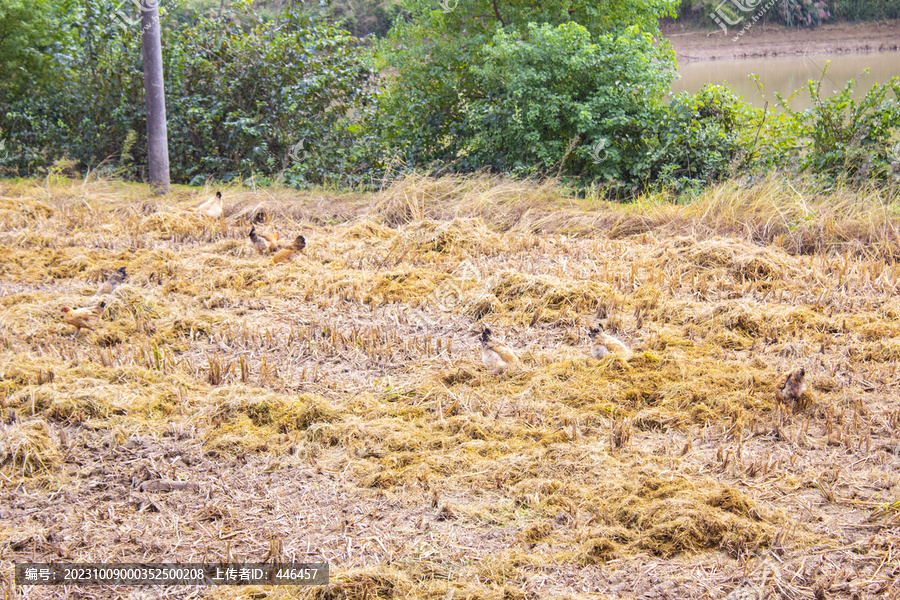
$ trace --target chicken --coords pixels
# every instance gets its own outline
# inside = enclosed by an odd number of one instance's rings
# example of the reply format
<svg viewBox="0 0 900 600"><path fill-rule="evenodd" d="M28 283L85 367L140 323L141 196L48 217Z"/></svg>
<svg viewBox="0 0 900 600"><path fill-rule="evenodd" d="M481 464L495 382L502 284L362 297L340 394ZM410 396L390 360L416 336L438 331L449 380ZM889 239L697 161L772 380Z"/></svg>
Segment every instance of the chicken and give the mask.
<svg viewBox="0 0 900 600"><path fill-rule="evenodd" d="M86 328L94 332L94 323L101 315L106 305L105 301L101 301L97 306L75 309L65 306L61 308L64 322L75 327L76 330L72 337L74 339L80 332L82 328Z"/></svg>
<svg viewBox="0 0 900 600"><path fill-rule="evenodd" d="M304 249L306 245L305 237L299 234L294 241L277 252L275 254L272 259L273 263L281 263L290 261L296 254Z"/></svg>
<svg viewBox="0 0 900 600"><path fill-rule="evenodd" d="M277 233L257 233L254 224L249 233L249 237L253 245L260 254L267 254L277 249L279 234Z"/></svg>
<svg viewBox="0 0 900 600"><path fill-rule="evenodd" d="M783 403L793 403L798 401L803 394L806 388L804 381L805 373L805 369L801 367L793 371L782 376L776 386L776 398Z"/></svg>
<svg viewBox="0 0 900 600"><path fill-rule="evenodd" d="M486 327L481 334L482 356L482 360L485 366L496 374L514 365L519 363L519 358L512 349L500 343L491 341L492 331Z"/></svg>
<svg viewBox="0 0 900 600"><path fill-rule="evenodd" d="M189 208L187 212L197 212L204 216L214 219L220 218L223 214L223 204L221 191L217 191L215 196L211 198L196 208Z"/></svg>
<svg viewBox="0 0 900 600"><path fill-rule="evenodd" d="M610 354L610 350L596 339L596 336L599 330L591 327L589 334L592 341L590 352L593 358L599 360Z"/></svg>
<svg viewBox="0 0 900 600"><path fill-rule="evenodd" d="M127 276L126 267L123 266L109 276L104 283L100 285L95 294L95 296L110 295L120 284L124 282Z"/></svg>
<svg viewBox="0 0 900 600"><path fill-rule="evenodd" d="M616 353L628 360L632 355L632 351L621 341L597 328L592 327L589 331L589 335L592 341L591 356L596 359L601 359L611 353Z"/></svg>

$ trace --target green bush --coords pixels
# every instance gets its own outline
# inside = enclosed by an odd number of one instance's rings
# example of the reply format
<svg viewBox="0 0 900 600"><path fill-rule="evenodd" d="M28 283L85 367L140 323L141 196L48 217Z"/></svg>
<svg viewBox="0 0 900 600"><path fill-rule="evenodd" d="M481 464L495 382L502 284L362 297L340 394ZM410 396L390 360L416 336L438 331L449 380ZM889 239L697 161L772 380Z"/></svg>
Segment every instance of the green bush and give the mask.
<svg viewBox="0 0 900 600"><path fill-rule="evenodd" d="M328 5L328 13L338 23L355 36L362 38L371 35L378 37L386 36L394 21L400 13L400 3L396 0L332 0Z"/></svg>
<svg viewBox="0 0 900 600"><path fill-rule="evenodd" d="M859 100L854 97L855 82L851 80L846 86L831 97L823 98L821 94L822 80L810 81L805 91L810 95L814 106L804 110L796 110L791 107L791 98L786 99L778 95L778 105L782 110L768 116L762 125L759 146L754 149L757 167L762 170L776 168L819 176L831 181L846 179L860 183L871 181L885 183L891 174L891 162L897 160L894 151L900 135L900 80L895 78L883 86L876 85Z"/></svg>
<svg viewBox="0 0 900 600"><path fill-rule="evenodd" d="M370 175L369 155L356 147L353 134L371 101L370 71L361 59L357 40L344 31L322 23L314 23L296 10L277 21L262 22L249 13L230 15L228 20L197 19L194 24L168 28L163 31L170 168L173 181L198 183L208 177L228 179L253 175L272 177L282 173L290 184L318 183L335 178L354 184ZM81 26L71 31L64 50L43 58L51 66L50 75L36 81L28 92L13 99L0 117L0 130L11 132L6 146L13 151L3 166L28 173L66 155L82 170L105 163L117 165L126 175L140 178L147 164L139 24L126 29L114 18L114 5L100 0L86 0L67 18ZM129 133L137 138L131 147L131 161L121 161L122 150Z"/></svg>
<svg viewBox="0 0 900 600"><path fill-rule="evenodd" d="M830 0L826 1L796 0L779 0L773 7L760 16L758 23L775 23L798 27L807 26L815 27L824 22L846 21L855 22L865 22L889 19L900 19L900 0ZM676 22L707 29L714 29L718 27L708 15L718 9L723 10L730 20L734 20L746 14L739 10L730 2L722 4L721 0L681 0L678 6ZM766 2L762 1L756 8L765 6ZM756 11L749 14L755 15Z"/></svg>
<svg viewBox="0 0 900 600"><path fill-rule="evenodd" d="M475 88L485 92L467 99L460 108L459 133L455 159L461 171L485 167L526 175L562 168L565 173L591 179L597 177L630 181L648 177L650 166L645 125L653 120L675 74L669 53L654 46L652 37L630 28L619 35L601 37L593 44L588 31L577 24L531 26L524 41L503 30L498 31L479 64L471 69Z"/></svg>
<svg viewBox="0 0 900 600"><path fill-rule="evenodd" d="M645 126L654 122L674 74L674 57L666 42L654 43L658 18L673 8L674 2L633 0L615 5L581 2L512 2L499 4L478 0L460 0L451 11L442 11L410 1L411 18L397 25L379 51L391 76L380 99L388 142L402 164L466 171L487 167L520 175L560 172L586 179L619 179L629 182L646 180L652 169L652 157L647 151L653 135Z"/></svg>
<svg viewBox="0 0 900 600"><path fill-rule="evenodd" d="M67 155L82 168L95 166L106 158L119 152L127 133L142 124L144 112L140 57L140 34L125 35L113 17L115 5L98 0L86 0L50 16L62 33L57 43L50 47L33 46L30 53L41 69L28 69L29 89L8 95L0 121L0 130L10 133L8 144L13 151L3 166L17 168L27 173L38 167L48 165Z"/></svg>
<svg viewBox="0 0 900 600"><path fill-rule="evenodd" d="M283 171L291 183L321 182L344 170L349 178L364 175L367 166L346 164L352 142L353 111L369 103L369 71L362 63L355 38L326 24L312 23L299 12L291 12L283 22L261 22L248 31L227 29L210 20L201 20L196 26L172 33L165 57L168 90L170 154L173 176L181 180L198 180L212 176L226 179L256 173L270 175Z"/></svg>
<svg viewBox="0 0 900 600"><path fill-rule="evenodd" d="M779 10L779 14L783 23L790 27L818 27L830 16L826 2L822 1L800 0L783 0L778 6Z"/></svg>
<svg viewBox="0 0 900 600"><path fill-rule="evenodd" d="M326 183L345 185L370 184L386 170L392 177L409 169L435 169L468 172L486 168L522 177L556 175L628 195L649 186L689 191L732 174L779 169L862 183L888 181L900 126L899 85L896 80L855 100L851 84L833 98L820 98L820 82L808 85L815 106L799 112L779 96L780 111L752 110L723 86L666 98L674 73L673 53L656 37L650 16L666 9L666 1L626 0L618 12L607 5L555 2L532 4L525 0L500 4L501 14L487 0L461 0L452 11L436 10L424 0L408 0L413 10L379 46L375 61L349 33L294 9L271 21L247 11L226 12L220 20L180 11L175 19L164 17L164 51L171 173L176 183L255 176L263 182L279 178L292 186ZM139 27L125 27L114 18L116 6L105 0L84 0L36 20L18 8L11 18L30 22L20 32L25 49L2 65L16 82L1 80L0 169L30 174L62 160L81 170L101 168L131 178L143 179L147 163ZM643 26L624 26L629 19Z"/></svg>
<svg viewBox="0 0 900 600"><path fill-rule="evenodd" d="M820 0L779 0L766 11L766 0L734 2L721 2L721 0L682 0L678 8L677 22L706 29L716 29L721 26L709 15L715 14L730 27L740 28L750 22L762 24L780 24L795 28L806 27L817 27L831 18L831 11L827 2ZM739 8L739 3L743 8Z"/></svg>
<svg viewBox="0 0 900 600"><path fill-rule="evenodd" d="M388 110L408 117L399 119L396 148L405 148L407 163L465 172L486 168L519 176L561 175L624 189L626 194L649 185L661 184L679 189L704 184L724 176L741 149L741 133L751 116L750 110L725 88L709 88L696 95L683 94L667 104L664 99L674 76L674 62L668 47L634 27L612 34L593 36L587 28L571 22L555 26L530 24L522 33L510 28L498 28L492 38L455 70L434 66L429 79L417 68L400 67L401 76L387 97L395 101ZM433 60L442 46L428 48ZM425 118L414 119L413 112L420 112ZM447 60L459 59L461 52Z"/></svg>
<svg viewBox="0 0 900 600"><path fill-rule="evenodd" d="M855 21L875 21L887 19L900 19L900 0L840 0L836 1L832 0L828 2L829 9L834 18L838 20Z"/></svg>
<svg viewBox="0 0 900 600"><path fill-rule="evenodd" d="M749 158L747 150L752 143L753 125L759 113L740 100L728 86L706 86L696 94L683 93L673 98L660 119L658 142L651 180L679 192L700 187L733 174Z"/></svg>
<svg viewBox="0 0 900 600"><path fill-rule="evenodd" d="M53 15L54 7L46 0L1 0L0 5L0 106L25 91L44 67L44 62L40 60L41 53L53 49L58 36L54 30Z"/></svg>

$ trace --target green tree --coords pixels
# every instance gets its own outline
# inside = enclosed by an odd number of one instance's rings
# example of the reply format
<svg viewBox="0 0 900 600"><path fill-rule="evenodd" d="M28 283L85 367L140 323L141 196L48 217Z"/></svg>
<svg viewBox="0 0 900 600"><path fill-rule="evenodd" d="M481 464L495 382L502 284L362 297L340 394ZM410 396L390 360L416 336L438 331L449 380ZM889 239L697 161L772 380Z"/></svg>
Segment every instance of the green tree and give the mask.
<svg viewBox="0 0 900 600"><path fill-rule="evenodd" d="M339 24L344 27L354 35L361 38L371 34L377 37L383 37L387 34L400 11L400 4L395 0L332 0L328 6L328 14Z"/></svg>
<svg viewBox="0 0 900 600"><path fill-rule="evenodd" d="M209 177L225 179L255 175L272 176L282 174L295 185L334 179L355 183L369 170L368 155L354 144L353 132L373 90L367 84L371 73L360 57L359 42L345 31L312 20L295 10L274 21L265 21L244 10L221 19L195 18L194 22L163 28L170 162L173 181L197 182ZM0 131L11 133L7 147L14 150L2 166L28 172L67 155L81 169L118 165L130 175L141 178L146 164L146 140L139 24L124 26L107 0L81 0L68 17L73 24L59 50L42 54L49 76L36 80L26 94L18 94L0 113Z"/></svg>
<svg viewBox="0 0 900 600"><path fill-rule="evenodd" d="M649 177L651 166L649 150L652 140L647 127L664 106L662 101L674 76L673 63L652 60L658 53L651 36L631 27L616 35L601 36L593 44L587 29L573 22L556 26L530 25L527 38L522 40L500 29L484 52L485 62L472 68L473 80L478 89L491 91L480 97L473 97L461 107L462 128L458 150L462 163L473 168L488 165L499 170L526 173L559 167L569 174L592 178L635 180Z"/></svg>
<svg viewBox="0 0 900 600"><path fill-rule="evenodd" d="M598 3L558 0L547 2L521 0L443 0L441 7L423 0L407 0L408 19L397 22L379 51L389 74L382 100L385 113L393 120L386 128L394 151L410 165L451 164L462 171L486 166L511 167L520 172L554 168L571 154L565 170L579 175L640 178L650 167L644 161L625 166L645 146L639 124L647 122L650 111L660 106L674 72L674 57L667 43L658 39L658 18L674 14L675 0L626 0ZM591 154L598 143L617 160L596 170Z"/></svg>
<svg viewBox="0 0 900 600"><path fill-rule="evenodd" d="M22 92L39 73L42 67L41 54L54 43L53 27L55 19L53 5L47 0L0 0L0 102L5 102Z"/></svg>
<svg viewBox="0 0 900 600"><path fill-rule="evenodd" d="M173 175L189 180L211 176L232 177L252 173L274 174L286 169L292 183L321 182L336 173L357 173L346 161L353 152L350 128L355 124L355 112L368 104L370 71L360 57L358 40L345 31L308 18L298 10L290 10L277 22L259 22L247 31L222 27L217 21L203 20L195 26L172 32L169 47L164 56L168 78L171 153L177 158L178 168L173 167Z"/></svg>

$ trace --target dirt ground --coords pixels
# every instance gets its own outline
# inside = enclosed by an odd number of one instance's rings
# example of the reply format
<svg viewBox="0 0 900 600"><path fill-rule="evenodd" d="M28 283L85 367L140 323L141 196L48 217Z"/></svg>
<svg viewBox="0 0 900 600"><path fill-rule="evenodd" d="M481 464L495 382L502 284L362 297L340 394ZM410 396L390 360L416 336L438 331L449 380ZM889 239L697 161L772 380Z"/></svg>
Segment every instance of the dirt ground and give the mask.
<svg viewBox="0 0 900 600"><path fill-rule="evenodd" d="M556 188L481 178L410 179L375 195L225 190L225 217L218 221L185 212L215 190L179 189L158 200L144 186L74 181L0 183L0 598L381 598L900 599L900 236L895 205L865 206L855 217L833 197L797 199L786 185L781 205L770 188L733 188L687 206L625 206L567 198ZM12 565L22 562L216 562L229 560L330 562L331 583L325 587L15 588ZM122 265L129 279L110 296L96 331L73 332L61 319L60 306L93 306L98 283ZM250 224L290 239L302 232L309 246L289 264L275 265L248 246ZM486 324L521 355L522 367L496 376L482 367L477 336ZM597 323L622 339L634 353L591 360L586 328ZM780 405L773 394L778 375L802 366L809 388L795 405Z"/></svg>
<svg viewBox="0 0 900 600"><path fill-rule="evenodd" d="M728 31L691 31L676 25L669 25L663 29L663 34L673 45L679 63L694 61L719 60L773 56L810 55L900 50L900 21L886 21L873 23L850 23L828 24L816 29L791 30L783 27L754 25L734 40L743 28L743 24L731 26Z"/></svg>

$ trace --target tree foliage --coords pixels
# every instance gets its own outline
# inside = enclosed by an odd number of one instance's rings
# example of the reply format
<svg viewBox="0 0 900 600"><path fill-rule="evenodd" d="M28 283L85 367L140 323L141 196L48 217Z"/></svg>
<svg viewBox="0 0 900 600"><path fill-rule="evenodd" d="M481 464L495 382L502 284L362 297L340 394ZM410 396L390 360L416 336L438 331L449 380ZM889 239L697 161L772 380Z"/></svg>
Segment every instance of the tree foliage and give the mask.
<svg viewBox="0 0 900 600"><path fill-rule="evenodd" d="M353 149L350 131L354 124L354 113L364 110L372 91L368 84L370 72L358 55L358 41L346 32L324 23L316 23L294 10L278 21L260 21L248 12L227 15L222 19L199 18L192 24L163 28L163 48L171 172L175 181L196 182L211 177L226 179L254 174L272 176L283 171L292 182L324 181L332 173L343 173L351 178L368 167L359 165L362 155ZM106 163L140 177L146 157L140 25L119 19L112 4L103 0L83 0L66 16L71 27L60 51L41 56L50 67L44 77L35 79L29 92L13 98L0 118L0 129L10 132L10 145L15 151L11 164L27 172L66 155L82 170ZM130 132L136 139L129 153L121 152Z"/></svg>
<svg viewBox="0 0 900 600"><path fill-rule="evenodd" d="M431 3L409 0L410 20L396 25L389 40L381 46L381 54L396 71L382 99L385 113L393 116L391 145L408 164L423 165L438 163L463 171L487 167L520 173L538 173L564 166L564 172L584 177L639 179L650 174L643 123L652 122L674 75L674 57L667 44L657 38L657 18L674 10L674 2L629 0L607 3L576 2L561 0L540 3L526 0L463 0L436 10ZM593 155L598 144L603 145L605 160L599 163Z"/></svg>
<svg viewBox="0 0 900 600"><path fill-rule="evenodd" d="M241 0L236 10L163 13L163 58L166 79L171 173L178 183L254 176L264 181L280 177L289 185L371 183L387 171L428 168L466 172L486 168L519 176L558 175L629 194L650 185L686 191L739 172L780 168L835 179L889 181L900 153L900 87L895 80L855 100L852 83L833 98L821 99L819 85L809 85L814 107L799 112L780 98L780 111L753 111L725 87L708 87L698 93L670 96L674 56L656 30L657 16L670 13L674 2L663 0L620 0L608 3L512 0L405 0L406 13L372 53L350 33L295 7L272 19L249 10L250 0ZM0 0L0 143L0 169L28 174L65 159L81 170L100 168L139 179L145 172L146 146L139 22L133 5L109 0ZM354 0L353 6L372 5L376 0Z"/></svg>
<svg viewBox="0 0 900 600"><path fill-rule="evenodd" d="M24 91L44 66L40 55L52 49L56 36L53 30L53 5L47 0L0 0L0 102L4 102Z"/></svg>
<svg viewBox="0 0 900 600"><path fill-rule="evenodd" d="M767 2L761 1L757 4L743 2L744 7L753 10L741 10L736 3L717 0L680 0L678 8L677 22L681 24L717 30L718 26L709 15L721 11L729 21L745 18L749 15L758 17L757 22L768 24L779 24L791 27L817 27L826 22L842 21L861 22L900 18L900 0L780 0L766 10Z"/></svg>
<svg viewBox="0 0 900 600"><path fill-rule="evenodd" d="M900 158L900 80L895 78L883 85L876 85L860 98L855 97L855 82L852 80L830 97L822 97L822 82L827 74L823 71L821 80L808 82L805 90L797 90L809 94L813 106L803 110L797 110L792 107L793 96L786 98L779 95L777 101L780 111L761 121L761 133L759 145L754 148L754 166L758 169L775 168L808 173L833 181L844 179L859 182L888 181Z"/></svg>
<svg viewBox="0 0 900 600"><path fill-rule="evenodd" d="M657 53L652 37L631 27L618 35L600 36L594 44L587 30L576 23L567 23L555 27L548 25L532 26L523 41L500 29L484 52L485 62L472 68L475 86L486 93L469 99L461 109L463 129L457 151L462 166L473 168L487 165L499 170L523 173L559 168L572 175L610 179L630 179L648 176L649 170L645 124L659 111L674 74L673 62L651 60Z"/></svg>
<svg viewBox="0 0 900 600"><path fill-rule="evenodd" d="M170 114L170 151L179 166L174 175L185 180L211 176L232 177L252 173L272 174L287 169L296 182L327 180L329 173L344 168L353 111L369 103L369 70L359 59L356 38L325 23L314 23L299 12L290 12L277 24L261 22L247 30L221 28L215 21L203 20L192 28L172 34L164 59L167 68Z"/></svg>

